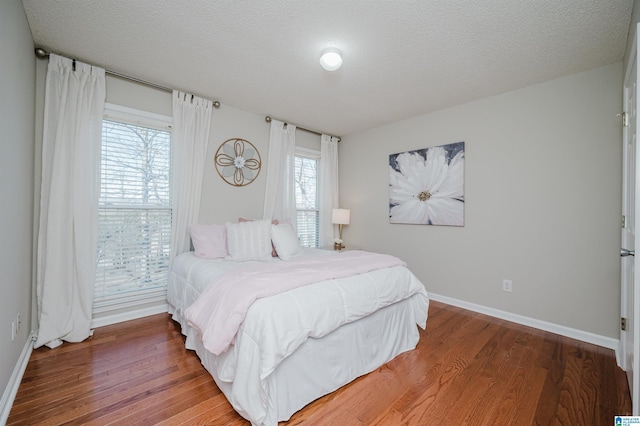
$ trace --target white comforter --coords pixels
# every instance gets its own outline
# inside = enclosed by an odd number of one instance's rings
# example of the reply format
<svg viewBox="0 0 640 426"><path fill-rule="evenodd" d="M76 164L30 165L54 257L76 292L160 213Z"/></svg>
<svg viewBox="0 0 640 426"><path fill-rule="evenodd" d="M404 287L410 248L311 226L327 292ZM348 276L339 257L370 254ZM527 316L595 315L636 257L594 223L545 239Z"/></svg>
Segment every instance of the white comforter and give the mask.
<svg viewBox="0 0 640 426"><path fill-rule="evenodd" d="M384 306L403 300L411 298L411 305L416 324L423 328L426 326L428 299L424 286L405 266L396 266L344 278L327 280L297 288L272 296L256 300L248 311L231 347L216 358L216 369L219 379L233 384L233 393L226 395L236 410L254 424L272 423L267 414L272 411L270 393L275 391L268 388L267 378L287 356L294 352L306 339L326 335L341 325L361 318ZM242 266L235 262L221 262L222 270L228 270Z"/></svg>
<svg viewBox="0 0 640 426"><path fill-rule="evenodd" d="M185 315L189 324L198 330L206 349L217 355L228 349L245 317L248 310L257 299L273 296L293 289L322 281L349 277L377 270L399 266L407 266L404 262L393 256L362 251L353 251L344 253L331 253L323 256L301 257L285 262L264 262L260 264L222 274L210 283L195 303L186 310ZM342 294L340 305L343 309L344 315L319 316L297 311L297 317L313 321L306 325L306 334L298 330L299 342L294 349L308 337L322 337L338 327L405 298L414 293L412 288L389 287L381 285L368 291L359 291L365 297L350 297L347 291ZM298 305L290 305L289 308L295 310ZM291 327L291 322L282 325ZM358 290L349 288L349 292Z"/></svg>

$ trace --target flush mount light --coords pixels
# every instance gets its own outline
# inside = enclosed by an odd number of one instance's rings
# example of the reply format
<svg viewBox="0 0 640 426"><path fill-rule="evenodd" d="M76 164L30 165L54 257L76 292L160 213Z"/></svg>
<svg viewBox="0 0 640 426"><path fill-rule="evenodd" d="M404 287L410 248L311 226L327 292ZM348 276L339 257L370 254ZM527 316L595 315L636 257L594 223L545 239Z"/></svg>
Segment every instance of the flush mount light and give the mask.
<svg viewBox="0 0 640 426"><path fill-rule="evenodd" d="M320 58L320 63L323 68L328 71L334 71L338 69L342 64L341 52L335 48L328 48L323 50Z"/></svg>

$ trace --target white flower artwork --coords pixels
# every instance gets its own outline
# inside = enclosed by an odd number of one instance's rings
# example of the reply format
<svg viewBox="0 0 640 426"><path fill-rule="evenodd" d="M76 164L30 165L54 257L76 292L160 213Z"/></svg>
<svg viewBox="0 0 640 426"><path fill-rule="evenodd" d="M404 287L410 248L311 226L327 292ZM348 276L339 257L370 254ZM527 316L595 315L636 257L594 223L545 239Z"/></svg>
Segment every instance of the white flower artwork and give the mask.
<svg viewBox="0 0 640 426"><path fill-rule="evenodd" d="M389 209L389 223L464 226L464 142L450 144L389 155L390 184Z"/></svg>

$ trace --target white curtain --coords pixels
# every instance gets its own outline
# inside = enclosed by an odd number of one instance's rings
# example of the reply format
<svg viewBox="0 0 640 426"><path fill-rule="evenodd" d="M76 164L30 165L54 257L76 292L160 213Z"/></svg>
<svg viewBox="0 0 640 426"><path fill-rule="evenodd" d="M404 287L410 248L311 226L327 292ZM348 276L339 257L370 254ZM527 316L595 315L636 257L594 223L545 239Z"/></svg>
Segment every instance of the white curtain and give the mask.
<svg viewBox="0 0 640 426"><path fill-rule="evenodd" d="M332 209L339 207L338 177L338 138L323 134L321 137L321 152L319 176L320 176L320 192L319 197L320 203L319 244L321 248L333 249L334 240L334 226L332 223Z"/></svg>
<svg viewBox="0 0 640 426"><path fill-rule="evenodd" d="M188 225L197 223L199 212L205 160L211 125L213 105L212 101L174 90L173 95L173 122L172 145L173 170L172 187L173 194L172 201L173 208L172 225L172 249L170 258L172 263L175 256L190 249L190 237L187 229Z"/></svg>
<svg viewBox="0 0 640 426"><path fill-rule="evenodd" d="M42 174L36 279L39 327L35 348L46 345L53 349L64 341L78 342L90 337L96 262L101 132L105 98L105 73L103 69L51 54L49 60L46 79L42 155Z"/></svg>
<svg viewBox="0 0 640 426"><path fill-rule="evenodd" d="M271 124L267 169L267 178L264 205L263 219L290 220L293 227L297 229L297 222L295 198L294 174L295 168L295 132L296 126L272 119Z"/></svg>

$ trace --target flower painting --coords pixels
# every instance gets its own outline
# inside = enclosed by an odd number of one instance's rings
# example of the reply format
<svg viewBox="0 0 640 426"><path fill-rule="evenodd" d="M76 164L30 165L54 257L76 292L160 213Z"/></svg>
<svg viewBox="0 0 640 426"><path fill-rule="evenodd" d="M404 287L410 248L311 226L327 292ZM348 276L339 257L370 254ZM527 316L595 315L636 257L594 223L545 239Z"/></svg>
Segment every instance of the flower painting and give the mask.
<svg viewBox="0 0 640 426"><path fill-rule="evenodd" d="M464 142L450 144L389 155L390 184L389 209L390 223L439 225L464 226Z"/></svg>

